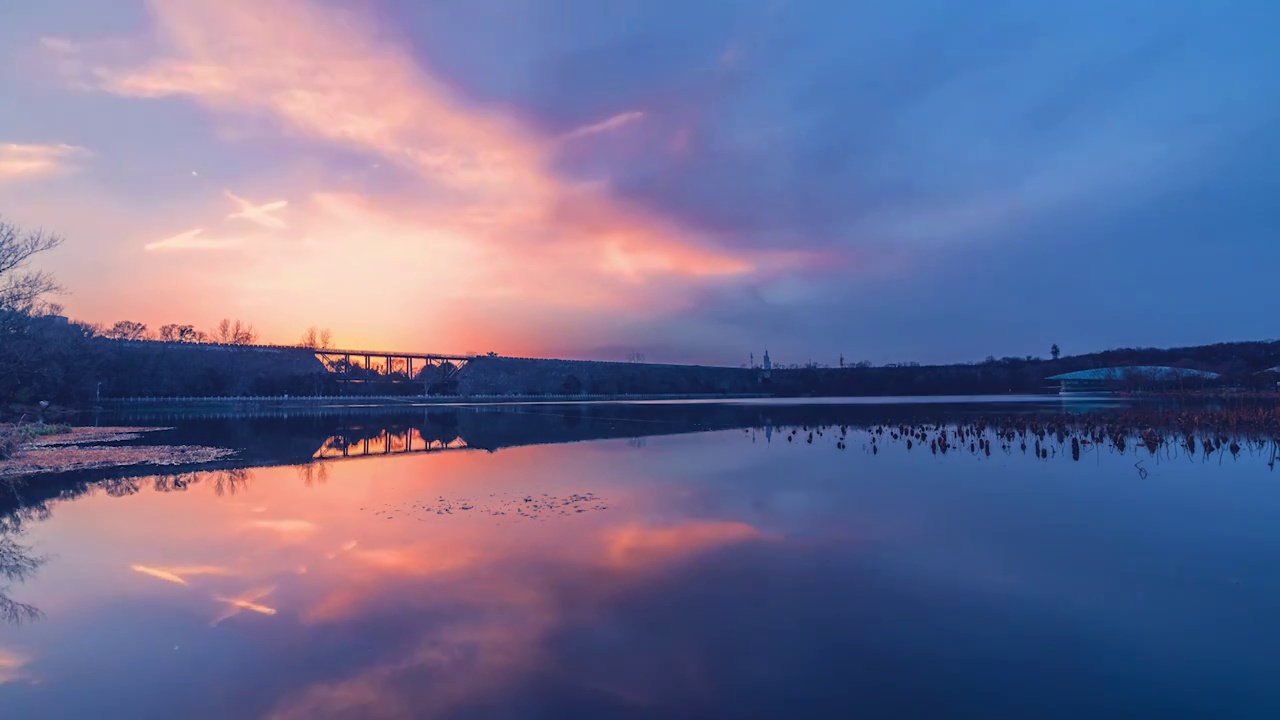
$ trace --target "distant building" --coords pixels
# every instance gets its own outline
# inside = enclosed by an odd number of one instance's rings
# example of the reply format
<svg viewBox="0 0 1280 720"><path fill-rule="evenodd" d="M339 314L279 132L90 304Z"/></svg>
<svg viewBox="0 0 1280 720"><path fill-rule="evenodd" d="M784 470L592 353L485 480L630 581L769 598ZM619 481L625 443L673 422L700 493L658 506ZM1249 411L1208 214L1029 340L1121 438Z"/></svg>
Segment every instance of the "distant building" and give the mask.
<svg viewBox="0 0 1280 720"><path fill-rule="evenodd" d="M1193 369L1157 366L1131 366L1125 367L1099 368L1055 375L1045 379L1060 384L1060 392L1086 392L1113 391L1129 389L1169 387L1184 384L1196 384L1218 379L1220 374Z"/></svg>
<svg viewBox="0 0 1280 720"><path fill-rule="evenodd" d="M1258 374L1269 378L1275 383L1276 389L1280 389L1280 366L1276 366L1259 372Z"/></svg>
<svg viewBox="0 0 1280 720"><path fill-rule="evenodd" d="M763 370L767 371L771 370L771 361L769 353L767 349L766 350L763 357Z"/></svg>

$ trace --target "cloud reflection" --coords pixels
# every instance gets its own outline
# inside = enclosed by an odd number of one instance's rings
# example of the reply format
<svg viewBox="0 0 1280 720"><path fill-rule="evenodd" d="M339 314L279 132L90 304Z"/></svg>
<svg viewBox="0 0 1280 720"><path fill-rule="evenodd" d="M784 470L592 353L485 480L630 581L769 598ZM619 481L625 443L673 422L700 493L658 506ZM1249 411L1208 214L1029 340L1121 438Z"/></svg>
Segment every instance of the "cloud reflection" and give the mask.
<svg viewBox="0 0 1280 720"><path fill-rule="evenodd" d="M0 647L0 685L29 681L33 678L22 669L29 663L28 657L13 650Z"/></svg>
<svg viewBox="0 0 1280 720"><path fill-rule="evenodd" d="M152 567L138 564L134 564L129 567L136 572L179 585L188 585L186 578L190 576L228 576L233 574L228 569L217 566L192 566Z"/></svg>
<svg viewBox="0 0 1280 720"><path fill-rule="evenodd" d="M311 534L318 530L318 526L311 522L299 519L279 519L275 520L257 520L246 523L247 527L272 531L284 537L297 538Z"/></svg>
<svg viewBox="0 0 1280 720"><path fill-rule="evenodd" d="M274 586L249 590L239 595L232 597L215 595L216 600L229 606L226 611L211 621L210 625L215 626L246 611L268 616L273 616L277 614L277 609L257 602L274 592Z"/></svg>

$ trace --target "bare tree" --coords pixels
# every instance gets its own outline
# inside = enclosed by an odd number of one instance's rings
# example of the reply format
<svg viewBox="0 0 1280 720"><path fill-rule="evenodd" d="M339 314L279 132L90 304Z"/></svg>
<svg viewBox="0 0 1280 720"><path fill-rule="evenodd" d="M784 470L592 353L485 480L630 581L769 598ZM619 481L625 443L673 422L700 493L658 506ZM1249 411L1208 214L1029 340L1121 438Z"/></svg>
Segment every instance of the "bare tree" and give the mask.
<svg viewBox="0 0 1280 720"><path fill-rule="evenodd" d="M634 363L643 363L645 360L645 354L638 352L632 352L627 355L627 361Z"/></svg>
<svg viewBox="0 0 1280 720"><path fill-rule="evenodd" d="M213 331L212 336L214 342L225 344L234 344L245 345L254 343L258 338L258 334L252 325L238 320L223 319Z"/></svg>
<svg viewBox="0 0 1280 720"><path fill-rule="evenodd" d="M303 335L300 343L300 347L316 349L330 349L332 346L332 336L330 330L326 328L321 330L313 326L308 328Z"/></svg>
<svg viewBox="0 0 1280 720"><path fill-rule="evenodd" d="M103 333L104 337L120 340L141 340L148 339L149 335L147 325L132 321L123 320L117 322Z"/></svg>
<svg viewBox="0 0 1280 720"><path fill-rule="evenodd" d="M160 340L168 342L193 343L200 343L208 341L208 337L204 332L197 330L191 325L168 324L161 327L159 332Z"/></svg>
<svg viewBox="0 0 1280 720"><path fill-rule="evenodd" d="M24 230L0 217L0 310L31 312L38 309L43 296L58 292L62 289L48 272L29 270L29 265L35 255L54 249L63 243L62 237L40 230Z"/></svg>
<svg viewBox="0 0 1280 720"><path fill-rule="evenodd" d="M1052 359L1056 360L1060 358L1061 352L1059 347L1056 343L1051 346L1051 355Z"/></svg>

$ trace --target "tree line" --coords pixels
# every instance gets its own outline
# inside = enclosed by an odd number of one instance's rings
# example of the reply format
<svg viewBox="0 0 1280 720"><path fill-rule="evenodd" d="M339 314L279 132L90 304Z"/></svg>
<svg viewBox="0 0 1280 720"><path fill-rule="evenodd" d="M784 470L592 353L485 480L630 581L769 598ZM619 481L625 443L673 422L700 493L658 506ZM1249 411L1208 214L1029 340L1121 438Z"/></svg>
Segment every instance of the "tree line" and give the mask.
<svg viewBox="0 0 1280 720"><path fill-rule="evenodd" d="M23 229L0 216L0 417L15 406L18 414L42 401L82 407L100 396L145 392L174 394L301 393L326 391L323 366L303 356L288 368L240 354L200 352L201 344L252 345L260 339L253 323L227 318L205 331L190 324L170 323L153 330L140 321L124 320L105 326L65 318L63 307L50 299L63 290L52 275L33 266L39 256L64 244L62 237L45 231ZM332 332L312 326L300 338L298 346L319 349L332 347ZM154 345L104 341L159 341Z"/></svg>
<svg viewBox="0 0 1280 720"><path fill-rule="evenodd" d="M259 340L253 324L228 318L206 331L189 324L165 324L153 332L143 323L125 320L106 327L65 319L62 307L48 299L62 289L51 275L32 266L34 258L63 244L61 237L39 230L24 230L0 217L0 414L12 406L44 401L82 406L99 396L156 395L302 394L332 392L333 377L319 361L304 354L288 362L248 354L200 351L202 344L250 345ZM1082 369L1139 365L1165 365L1213 371L1223 375L1222 385L1274 387L1274 380L1258 371L1280 364L1280 342L1268 341L1166 349L1126 348L1064 358L1056 344L1050 349L1051 361L1038 358L989 358L983 363L927 366L906 363L876 368L865 362L845 363L842 355L839 368L822 367L813 362L791 366L765 380L759 389L785 395L905 395L1034 392L1044 390L1047 376ZM555 389L592 392L664 392L664 388L635 385L608 387L574 377ZM332 348L332 333L312 326L296 345L317 349ZM637 352L627 359L639 365L645 358ZM159 340L164 343L106 342ZM702 381L690 375L684 385Z"/></svg>
<svg viewBox="0 0 1280 720"><path fill-rule="evenodd" d="M85 334L116 340L139 341L155 341L192 344L211 343L227 345L251 345L258 342L259 334L252 324L238 320L224 319L208 332L197 329L194 325L173 323L160 326L157 331L152 331L146 324L133 321L123 320L108 326L80 323ZM312 326L305 331L297 345L301 347L320 349L332 348L332 334L330 330Z"/></svg>

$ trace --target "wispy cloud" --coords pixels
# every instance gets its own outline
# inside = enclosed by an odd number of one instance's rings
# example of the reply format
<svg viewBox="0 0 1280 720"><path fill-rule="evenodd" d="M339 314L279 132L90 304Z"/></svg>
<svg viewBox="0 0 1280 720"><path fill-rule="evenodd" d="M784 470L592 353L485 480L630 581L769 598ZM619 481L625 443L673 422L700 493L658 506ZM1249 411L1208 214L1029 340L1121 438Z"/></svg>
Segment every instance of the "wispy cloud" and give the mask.
<svg viewBox="0 0 1280 720"><path fill-rule="evenodd" d="M234 194L230 190L225 190L224 195L238 206L239 210L226 216L228 220L237 219L243 219L268 228L277 229L287 228L286 222L271 213L285 208L289 203L284 200L275 201L262 204L255 204Z"/></svg>
<svg viewBox="0 0 1280 720"><path fill-rule="evenodd" d="M235 238L216 239L200 237L205 230L201 228L195 228L178 234L168 238L150 243L144 246L145 251L217 250L224 250L238 247L243 244L242 240Z"/></svg>
<svg viewBox="0 0 1280 720"><path fill-rule="evenodd" d="M217 566L189 566L155 567L135 564L130 566L131 570L168 582L181 585L188 585L186 578L190 576L228 576L232 574L228 569Z"/></svg>
<svg viewBox="0 0 1280 720"><path fill-rule="evenodd" d="M76 169L81 161L91 154L83 147L63 144L9 144L0 144L0 183L48 176Z"/></svg>
<svg viewBox="0 0 1280 720"><path fill-rule="evenodd" d="M419 66L412 55L373 28L355 9L337 9L304 0L283 0L251 4L196 0L150 3L159 42L170 54L137 63L119 62L119 52L96 57L92 47L57 42L49 51L78 61L64 64L79 71L76 80L115 94L141 98L184 96L215 112L273 118L288 132L371 152L412 171L422 183L420 217L399 217L395 222L415 227L409 237L454 238L487 256L488 283L538 295L590 287L595 295L629 302L620 291L655 278L744 274L758 267L752 259L714 247L709 239L614 198L606 188L561 178L551 170L563 137L543 137L507 116L471 106ZM575 138L610 131L640 120L642 112L627 112L569 133ZM527 261L544 262L550 257L565 280L554 288L530 280Z"/></svg>
<svg viewBox="0 0 1280 720"><path fill-rule="evenodd" d="M143 574L168 582L180 585L188 585L187 581L178 575L166 570L160 568L156 568L135 564L129 567L134 571Z"/></svg>
<svg viewBox="0 0 1280 720"><path fill-rule="evenodd" d="M599 122L579 127L561 136L561 141L569 141L592 135L609 132L643 119L645 113L638 111L631 111L618 114Z"/></svg>

